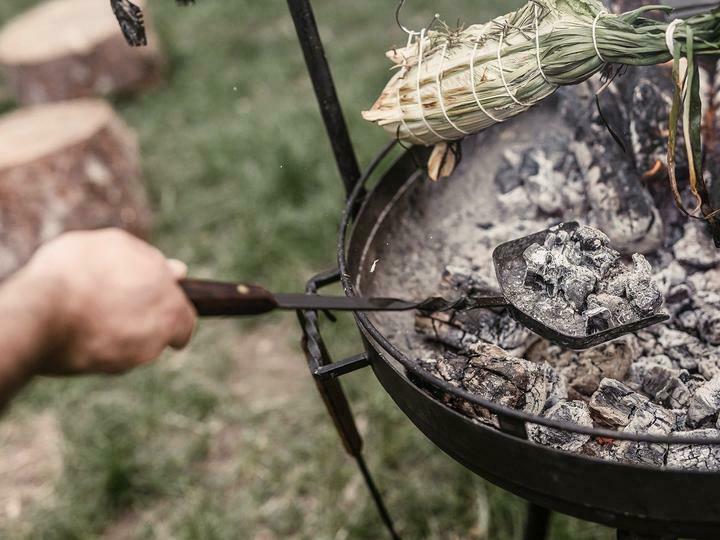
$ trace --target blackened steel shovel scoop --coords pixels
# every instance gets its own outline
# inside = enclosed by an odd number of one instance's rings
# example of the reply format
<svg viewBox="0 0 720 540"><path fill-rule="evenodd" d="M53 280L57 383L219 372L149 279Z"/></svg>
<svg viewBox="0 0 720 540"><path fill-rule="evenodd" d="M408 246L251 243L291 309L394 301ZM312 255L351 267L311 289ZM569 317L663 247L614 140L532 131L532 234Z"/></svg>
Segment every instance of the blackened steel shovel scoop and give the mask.
<svg viewBox="0 0 720 540"><path fill-rule="evenodd" d="M532 306L528 302L527 290L523 286L527 269L527 265L523 255L528 247L534 244L542 245L550 234L556 234L561 231L571 234L580 227L577 222L562 223L546 230L502 244L494 250L493 259L497 277L503 296L474 296L451 300L439 297L431 297L418 302L394 298L331 296L291 293L274 294L257 285L188 279L181 282L181 286L201 317L258 315L277 310L309 310L366 312L419 310L425 312L432 312L497 307L504 307L519 322L542 337L571 349L586 349L666 320L668 315L661 313L625 321L621 324L610 324L600 329L589 330L586 324L578 324L576 313L552 313L548 316L540 317L534 316Z"/></svg>

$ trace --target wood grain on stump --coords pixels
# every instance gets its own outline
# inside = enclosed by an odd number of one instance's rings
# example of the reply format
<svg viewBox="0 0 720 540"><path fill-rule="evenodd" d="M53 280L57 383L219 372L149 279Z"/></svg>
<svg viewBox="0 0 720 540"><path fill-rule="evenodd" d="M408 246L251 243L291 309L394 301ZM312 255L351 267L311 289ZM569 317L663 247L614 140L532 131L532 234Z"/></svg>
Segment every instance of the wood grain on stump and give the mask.
<svg viewBox="0 0 720 540"><path fill-rule="evenodd" d="M78 100L62 103L40 105L19 110L0 118L0 280L25 263L40 244L68 230L121 227L143 238L149 233L151 217L144 188L141 182L138 147L134 134L105 102L98 100Z"/></svg>
<svg viewBox="0 0 720 540"><path fill-rule="evenodd" d="M149 43L147 47L131 47L126 44L107 0L51 0L33 8L10 21L0 33L0 62L9 86L19 103L32 104L142 90L159 82L163 63L152 29L148 23Z"/></svg>

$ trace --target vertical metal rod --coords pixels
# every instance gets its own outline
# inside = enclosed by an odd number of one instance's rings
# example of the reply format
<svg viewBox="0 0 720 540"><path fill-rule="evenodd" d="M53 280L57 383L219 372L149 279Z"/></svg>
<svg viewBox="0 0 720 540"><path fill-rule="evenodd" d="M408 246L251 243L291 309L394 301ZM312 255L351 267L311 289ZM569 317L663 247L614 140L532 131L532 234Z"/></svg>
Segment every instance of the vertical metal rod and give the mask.
<svg viewBox="0 0 720 540"><path fill-rule="evenodd" d="M676 538L674 537L640 534L628 531L618 530L617 533L617 539L620 540L676 540Z"/></svg>
<svg viewBox="0 0 720 540"><path fill-rule="evenodd" d="M551 513L548 509L529 503L528 506L523 540L546 540L548 531Z"/></svg>
<svg viewBox="0 0 720 540"><path fill-rule="evenodd" d="M348 195L360 177L360 170L339 100L312 9L309 0L287 0L289 8L303 52L308 71L312 80L315 92L335 158L345 189Z"/></svg>
<svg viewBox="0 0 720 540"><path fill-rule="evenodd" d="M394 525L380 493L369 471L362 455L358 453L355 457L359 468L371 493L374 502L384 524L385 525L392 540L399 540L401 538L395 530Z"/></svg>
<svg viewBox="0 0 720 540"><path fill-rule="evenodd" d="M338 379L334 378L329 379L316 377L315 381L319 392L334 423L346 450L355 460L372 497L382 521L393 540L399 540L399 536L395 530L393 523L382 497L364 460L362 453L363 442L346 396ZM312 372L316 371L323 366L333 365L332 359L323 339L319 334L318 317L317 313L297 311L297 315L303 331L302 345ZM336 281L339 277L337 271L323 275L317 276L309 281L306 290L310 294L317 294L318 287Z"/></svg>

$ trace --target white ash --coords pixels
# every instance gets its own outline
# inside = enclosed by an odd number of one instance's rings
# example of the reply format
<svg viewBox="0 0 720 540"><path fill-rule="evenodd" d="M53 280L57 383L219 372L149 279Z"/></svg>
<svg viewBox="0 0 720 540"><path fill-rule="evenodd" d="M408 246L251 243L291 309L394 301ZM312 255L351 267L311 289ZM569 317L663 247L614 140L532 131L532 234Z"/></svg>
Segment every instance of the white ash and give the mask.
<svg viewBox="0 0 720 540"><path fill-rule="evenodd" d="M591 399L589 405L592 415L602 423L612 427L620 428L621 432L657 435L669 435L677 424L677 415L672 411L652 403L648 398L615 380L605 379ZM640 464L663 465L667 449L667 445L630 441L616 441L610 444L606 444L594 449L595 456Z"/></svg>
<svg viewBox="0 0 720 540"><path fill-rule="evenodd" d="M546 359L562 376L566 383L569 397L573 399L588 400L597 389L601 381L606 378L621 380L625 378L638 351L637 339L633 336L626 336L611 342L605 343L591 349L580 351L569 350L542 340L528 352L528 359L535 361L542 361Z"/></svg>
<svg viewBox="0 0 720 540"><path fill-rule="evenodd" d="M689 371L673 369L671 361L665 356L646 358L634 363L629 376L636 389L653 399L653 401L671 409L680 409L687 406L691 397L691 393L685 383L690 379ZM657 358L662 363L654 363Z"/></svg>
<svg viewBox="0 0 720 540"><path fill-rule="evenodd" d="M705 269L714 268L720 261L720 250L715 248L709 235L703 229L703 225L691 220L686 223L682 238L674 245L673 249L676 259L681 262L698 268Z"/></svg>
<svg viewBox="0 0 720 540"><path fill-rule="evenodd" d="M525 359L508 356L507 352L495 346L484 344L479 344L467 351L466 355L458 355L450 353L423 358L420 363L425 369L453 385L483 398L511 408L537 414L557 403L566 401L567 396L561 379L549 364L531 362ZM481 420L493 421L492 415L483 408L455 398L442 392L436 392L444 402L462 410Z"/></svg>
<svg viewBox="0 0 720 540"><path fill-rule="evenodd" d="M695 470L720 471L720 446L705 445L699 444L671 444L668 450L666 460L666 466L670 468ZM697 430L681 432L677 435L692 437L700 439L705 438L716 438L720 437L720 430L711 428L707 428Z"/></svg>
<svg viewBox="0 0 720 540"><path fill-rule="evenodd" d="M566 350L530 334L509 342L493 329L504 311L494 310L476 319L441 320L439 336L431 324L415 333L411 318L394 327L395 318L375 314L396 331L401 343L427 370L457 386L479 388L491 364L477 365L474 377L464 380L471 348L490 342L512 348L510 356L546 366L545 376L532 378L545 383L545 390L533 390L533 408L545 392L544 415L572 401L595 402L596 412L590 406L592 426L640 432L717 436L718 416L709 405L707 383L720 373L720 256L703 225L687 219L677 211L663 175L666 149L668 77L660 70L633 69L602 96L604 112L622 136L630 134L633 143L623 153L598 118L593 86L559 89L556 104L542 105L490 135L470 138L463 144L464 158L451 182L422 186L427 197L408 197L407 210L392 223L394 232L389 249L369 255L369 262L381 255L389 268L396 267L398 273L374 287L366 285L364 292L394 296L413 291L421 298L438 285L442 267L452 262L455 275L464 272L472 285L458 287L443 283L437 290L451 298L468 290L498 290L490 254L497 244L547 228L558 222L575 220L603 230L626 263L634 252L643 253L653 268L652 275L671 319L666 323L581 353ZM591 438L575 452L607 459L663 466L662 454L669 467L716 470L720 448L707 445L627 445L616 439ZM487 412L438 394L438 398L472 418L488 422ZM709 147L707 173L713 181L720 176L720 161ZM609 378L622 385L612 406ZM539 125L553 132L553 137L535 137ZM509 387L518 409L529 405ZM564 388L554 393L551 373ZM532 435L535 428L528 424L529 436L542 445L546 442ZM678 169L686 167L682 153L678 155ZM611 307L621 312L622 303ZM644 107L627 105L642 102Z"/></svg>
<svg viewBox="0 0 720 540"><path fill-rule="evenodd" d="M629 387L614 379L603 379L598 388L589 401L589 406L594 416L603 424L614 427L624 427L628 425L634 413L642 408L651 406L648 398L634 391Z"/></svg>
<svg viewBox="0 0 720 540"><path fill-rule="evenodd" d="M560 430L534 424L529 424L528 429L528 437L534 442L562 450L573 452L578 450L589 441L591 435L585 435L564 430ZM592 427L593 424L587 404L582 401L560 401L544 412L542 416L549 419L567 421L581 426Z"/></svg>
<svg viewBox="0 0 720 540"><path fill-rule="evenodd" d="M676 423L676 416L672 411L659 407L646 407L634 411L629 422L622 430L623 432L665 436L670 434ZM660 466L664 464L668 448L665 444L628 441L622 441L617 444L615 455L622 461L634 463Z"/></svg>
<svg viewBox="0 0 720 540"><path fill-rule="evenodd" d="M692 427L700 427L708 423L715 423L720 407L720 376L715 376L709 381L705 383L696 390L690 401L687 414L687 423Z"/></svg>
<svg viewBox="0 0 720 540"><path fill-rule="evenodd" d="M470 346L477 343L488 343L499 346L512 355L522 356L530 345L537 339L529 330L519 323L504 309L477 309L469 311L449 312L440 312L429 314L418 313L414 321L417 332L460 352L467 351ZM443 271L439 292L445 298L470 297L499 294L496 288L486 280L476 275L471 269L448 265Z"/></svg>

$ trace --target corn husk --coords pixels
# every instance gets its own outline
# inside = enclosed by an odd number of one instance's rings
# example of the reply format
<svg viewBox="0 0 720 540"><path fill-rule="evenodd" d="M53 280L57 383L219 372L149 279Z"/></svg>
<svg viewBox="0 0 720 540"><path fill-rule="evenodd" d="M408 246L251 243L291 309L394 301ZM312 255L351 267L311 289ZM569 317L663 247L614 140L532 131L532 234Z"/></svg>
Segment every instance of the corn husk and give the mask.
<svg viewBox="0 0 720 540"><path fill-rule="evenodd" d="M412 144L436 145L429 168L430 178L450 176L455 160L451 143L522 113L549 96L561 85L580 84L605 68L610 80L618 66L648 66L672 61L675 92L670 121L668 172L671 187L677 206L690 217L708 220L712 225L716 243L720 248L720 211L713 209L702 172L701 133L701 106L697 60L700 55L720 55L720 7L673 24L644 17L649 10L672 11L668 6L647 6L618 15L606 13L600 0L533 0L519 9L486 23L453 30L443 24L411 35L407 46L387 52L397 71L370 110L363 112L363 118L379 125L399 140ZM681 123L689 163L688 188L697 203L693 209L685 208L675 172L678 132Z"/></svg>
<svg viewBox="0 0 720 540"><path fill-rule="evenodd" d="M518 10L485 23L453 30L442 25L414 38L408 46L386 53L398 70L370 110L363 112L363 118L379 125L399 139L412 144L432 145L463 138L523 112L550 95L561 85L577 84L586 80L609 64L652 65L672 60L673 56L667 47L665 32L667 24L641 17L648 7L620 15L606 14L599 0L533 0ZM693 17L676 29L675 39L685 41L689 27L694 30L695 54L717 54L720 33L718 12Z"/></svg>

